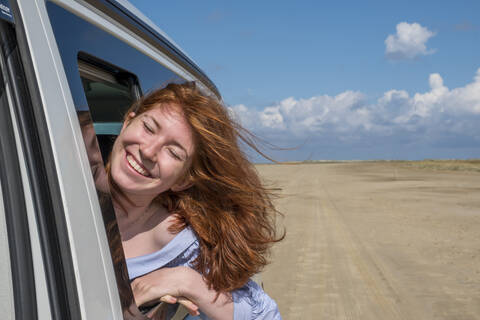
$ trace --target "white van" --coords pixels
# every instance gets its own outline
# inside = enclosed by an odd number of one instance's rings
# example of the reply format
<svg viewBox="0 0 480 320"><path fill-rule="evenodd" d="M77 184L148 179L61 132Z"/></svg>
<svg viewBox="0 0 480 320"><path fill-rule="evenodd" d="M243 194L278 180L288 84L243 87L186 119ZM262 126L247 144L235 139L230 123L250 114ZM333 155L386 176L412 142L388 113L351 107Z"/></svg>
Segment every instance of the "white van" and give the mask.
<svg viewBox="0 0 480 320"><path fill-rule="evenodd" d="M106 159L115 136L118 132L123 113L142 93L174 81L194 80L207 92L220 98L216 87L182 50L135 8L125 0L0 0L0 66L2 77L0 84L0 182L0 313L3 319L145 319L135 306L129 283L119 235L109 197L96 190L93 176Z"/></svg>

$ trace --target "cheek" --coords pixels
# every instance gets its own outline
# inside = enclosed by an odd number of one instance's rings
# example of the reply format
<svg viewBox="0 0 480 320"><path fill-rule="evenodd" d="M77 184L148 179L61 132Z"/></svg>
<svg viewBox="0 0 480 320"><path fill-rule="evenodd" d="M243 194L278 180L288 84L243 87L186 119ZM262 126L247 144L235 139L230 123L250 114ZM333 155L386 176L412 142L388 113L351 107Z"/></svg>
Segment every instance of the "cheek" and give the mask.
<svg viewBox="0 0 480 320"><path fill-rule="evenodd" d="M170 156L167 154L163 154L162 152L162 157L160 162L161 172L162 175L172 181L175 182L179 179L184 176L185 172L185 166L183 162L180 162L174 159Z"/></svg>

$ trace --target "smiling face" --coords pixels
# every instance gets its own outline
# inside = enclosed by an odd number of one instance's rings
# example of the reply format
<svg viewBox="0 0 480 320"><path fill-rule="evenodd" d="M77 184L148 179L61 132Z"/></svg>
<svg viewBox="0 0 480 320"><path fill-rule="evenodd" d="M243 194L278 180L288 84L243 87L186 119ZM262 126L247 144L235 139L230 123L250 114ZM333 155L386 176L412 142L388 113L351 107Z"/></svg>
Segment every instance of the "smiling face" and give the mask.
<svg viewBox="0 0 480 320"><path fill-rule="evenodd" d="M160 107L155 107L139 115L130 114L113 146L111 161L111 174L114 181L121 190L133 201L137 198L153 200L159 194L170 189L174 191L180 191L190 186L183 178L190 165L194 150L194 144L192 130L178 105L169 105Z"/></svg>

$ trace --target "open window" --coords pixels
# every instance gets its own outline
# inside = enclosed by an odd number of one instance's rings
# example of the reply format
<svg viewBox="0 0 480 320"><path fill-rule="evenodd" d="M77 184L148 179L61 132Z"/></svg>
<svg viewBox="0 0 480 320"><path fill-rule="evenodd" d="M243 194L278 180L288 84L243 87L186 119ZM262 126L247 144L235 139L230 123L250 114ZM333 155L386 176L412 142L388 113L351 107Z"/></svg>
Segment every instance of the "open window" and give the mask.
<svg viewBox="0 0 480 320"><path fill-rule="evenodd" d="M97 192L109 243L116 274L120 297L125 308L125 303L133 302L120 235L116 222L115 214L111 199L107 175L105 168L115 140L121 129L125 113L141 95L141 91L137 77L133 74L107 63L83 54L79 56L78 65L80 76L88 106L77 110L83 137ZM165 304L157 306L154 319L169 319L172 312L175 313L175 306ZM133 311L132 315L140 310L132 310L132 306L128 304L128 309ZM141 312L148 312L151 308L142 308ZM179 311L183 315L186 311Z"/></svg>
<svg viewBox="0 0 480 320"><path fill-rule="evenodd" d="M114 270L104 269L102 274L101 266L110 265L108 261L103 263L104 255L99 256L100 251L105 249L104 239L99 237L97 242L100 246L96 253L91 255L97 269L91 267L81 259L79 270L85 272L82 276L103 281L102 275L108 281L114 272L123 312L124 319L142 319L138 309L132 307L133 299L119 232L115 219L115 215L109 193L105 167L115 139L120 130L125 112L141 95L140 82L145 91L165 86L167 83L185 81L184 69L172 62L175 52L163 46L164 50L146 52L140 49L144 47L145 41L129 32L119 32L115 24L90 10L78 10L78 4L70 5L68 1L60 5L52 1L46 1L46 7L55 38L71 96L79 121L86 150L96 188L113 264ZM88 231L94 231L102 227L97 223L98 215L71 215L71 219ZM109 312L105 292L111 291L111 286L102 282L104 290L97 293L86 293L89 300L97 294L104 304L97 309L101 312ZM92 246L95 241L86 241L78 228L73 228L72 243L87 243ZM77 182L84 189L91 190L91 178L82 176L86 180ZM150 44L160 45L159 39L148 36ZM90 270L97 270L100 275L91 277ZM140 31L138 24L129 20L123 22L134 23L136 30ZM88 247L78 247L77 251L81 254L80 249L88 250ZM97 213L98 207L92 207L93 213ZM92 302L95 308L101 303ZM90 192L85 198L91 198ZM90 288L96 288L89 282ZM112 306L118 302L112 300ZM98 230L100 234L104 231Z"/></svg>

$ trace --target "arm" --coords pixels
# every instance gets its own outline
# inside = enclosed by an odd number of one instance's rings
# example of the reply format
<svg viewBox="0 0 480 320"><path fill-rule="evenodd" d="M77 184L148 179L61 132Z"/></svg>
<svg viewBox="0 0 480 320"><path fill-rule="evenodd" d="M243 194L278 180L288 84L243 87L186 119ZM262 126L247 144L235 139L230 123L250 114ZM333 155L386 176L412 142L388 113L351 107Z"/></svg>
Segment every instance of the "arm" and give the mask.
<svg viewBox="0 0 480 320"><path fill-rule="evenodd" d="M175 299L181 299L181 297L186 297L187 301L199 307L203 313L213 320L233 319L233 313L234 309L233 302L231 295L223 293L219 294L216 300L217 292L209 288L201 275L193 269L186 267L176 267L159 269L136 279L132 283L132 288L137 305L142 305L146 303L160 300L171 303L178 302L165 296L171 296ZM193 307L183 303L190 311Z"/></svg>
<svg viewBox="0 0 480 320"><path fill-rule="evenodd" d="M209 288L201 274L190 268L184 267L189 275L185 278L188 279L188 284L184 289L183 295L197 304L202 311L204 313L211 319L233 320L234 306L232 295L227 293L222 293L218 294L215 290Z"/></svg>

